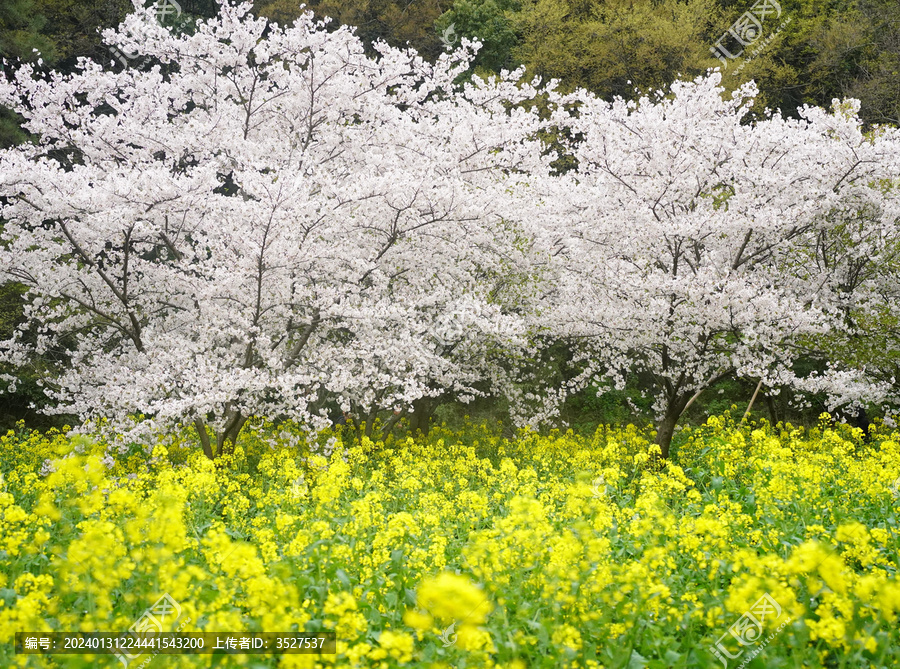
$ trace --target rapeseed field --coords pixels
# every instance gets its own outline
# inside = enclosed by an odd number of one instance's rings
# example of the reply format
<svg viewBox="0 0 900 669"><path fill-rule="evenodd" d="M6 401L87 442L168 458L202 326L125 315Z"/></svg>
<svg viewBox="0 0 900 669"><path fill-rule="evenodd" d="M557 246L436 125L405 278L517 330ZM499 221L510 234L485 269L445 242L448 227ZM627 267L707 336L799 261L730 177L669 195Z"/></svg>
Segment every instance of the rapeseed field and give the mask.
<svg viewBox="0 0 900 669"><path fill-rule="evenodd" d="M10 431L0 441L0 666L51 667L510 667L900 667L898 506L900 495L900 433L879 425L869 436L823 418L814 429L738 423L727 414L679 433L672 461L659 460L650 429L603 427L591 436L525 431L505 440L498 426L468 423L459 432L439 427L426 438L371 441L346 428L324 434L309 448L299 429L260 421L246 431L234 452L213 463L203 455L190 431L134 442L94 433ZM14 632L90 631L125 632L161 597L177 604L177 628L186 632L334 632L336 654L232 655L15 655Z"/></svg>

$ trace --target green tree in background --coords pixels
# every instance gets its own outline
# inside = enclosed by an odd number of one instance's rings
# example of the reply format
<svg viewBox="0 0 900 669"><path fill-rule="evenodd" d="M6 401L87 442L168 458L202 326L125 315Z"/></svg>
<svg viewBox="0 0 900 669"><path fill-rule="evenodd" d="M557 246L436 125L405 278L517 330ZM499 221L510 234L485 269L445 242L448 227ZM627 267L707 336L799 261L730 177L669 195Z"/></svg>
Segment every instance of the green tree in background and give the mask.
<svg viewBox="0 0 900 669"><path fill-rule="evenodd" d="M483 40L484 46L476 64L486 69L497 70L525 64L530 75L559 79L565 89L585 87L606 98L615 96L632 97L634 91L665 88L678 77L693 77L716 65L709 48L719 29L725 26L723 14L715 0L456 0L451 9L437 20L436 27L439 33L452 24L458 34Z"/></svg>
<svg viewBox="0 0 900 669"><path fill-rule="evenodd" d="M0 5L0 55L8 64L2 67L7 72L13 62L41 62L42 66L66 72L71 71L79 57L85 56L102 62L110 59L110 52L102 45L101 30L118 24L133 7L130 0L4 0ZM20 118L0 106L0 148L6 148L27 140L27 136L20 126Z"/></svg>
<svg viewBox="0 0 900 669"><path fill-rule="evenodd" d="M382 40L396 47L411 46L427 59L434 59L440 54L443 48L439 35L435 33L434 22L451 4L446 0L311 0L305 4L318 18L331 17L337 26L343 24L357 27L357 35L370 47L374 42ZM300 0L256 0L254 5L256 13L282 24L290 24L301 14Z"/></svg>
<svg viewBox="0 0 900 669"><path fill-rule="evenodd" d="M633 97L636 90L664 89L678 76L689 78L720 64L709 50L729 27L755 5L755 0L311 0L308 5L318 16L354 26L367 45L382 39L395 46L410 45L431 60L445 50L445 38L476 37L485 43L475 65L488 72L525 64L530 74L559 78L565 88L586 87L605 97ZM803 103L829 107L833 98L856 97L862 101L860 116L869 124L900 122L900 4L894 0L780 0L781 16L764 20L759 53L732 63L722 79L729 91L752 78L760 87L759 107L779 108L792 116ZM116 25L132 8L131 0L4 0L0 5L0 58L32 62L40 57L45 66L69 72L79 55L105 61L111 56L102 42L99 30ZM255 0L257 14L289 24L302 12L300 0ZM0 147L25 140L16 119L7 112L0 112ZM187 16L213 16L216 11L216 0L179 0ZM779 33L778 24L787 18L789 22Z"/></svg>
<svg viewBox="0 0 900 669"><path fill-rule="evenodd" d="M900 4L893 0L779 0L780 16L768 15L762 22L761 37L747 46L744 56L731 62L723 74L723 83L729 92L751 79L755 80L760 90L756 113L761 113L764 108L779 109L786 115L796 116L798 108L806 104L830 108L833 99L858 98L861 102L860 116L867 125L888 123L897 124L900 119ZM743 0L720 0L718 4L724 20L711 38L712 45L749 10L754 7L754 2Z"/></svg>
<svg viewBox="0 0 900 669"><path fill-rule="evenodd" d="M36 51L41 53L45 61L54 62L56 58L57 44L45 33L47 18L39 10L37 0L6 0L0 7L0 51L4 58L15 58L29 63L37 59Z"/></svg>
<svg viewBox="0 0 900 669"><path fill-rule="evenodd" d="M56 59L57 47L54 41L44 33L47 21L45 16L36 9L37 0L8 0L0 6L0 58L7 60L18 60L24 62L35 62L40 52L45 62L54 63ZM0 150L25 141L27 137L20 125L20 119L8 110L0 106Z"/></svg>
<svg viewBox="0 0 900 669"><path fill-rule="evenodd" d="M435 24L436 29L447 41L452 35L457 41L459 37L477 38L484 43L475 61L476 69L497 72L503 69L513 70L520 63L513 53L518 39L514 26L514 18L521 7L521 3L509 0L456 0L453 4L452 8L439 17Z"/></svg>
<svg viewBox="0 0 900 669"><path fill-rule="evenodd" d="M560 79L566 88L583 86L605 98L616 96L633 97L635 89L642 91L665 88L677 78L692 78L717 64L709 50L711 39L722 24L720 12L714 0L609 0L602 2L553 0L523 0L520 11L513 15L512 22L519 39L512 54L535 74Z"/></svg>
<svg viewBox="0 0 900 669"><path fill-rule="evenodd" d="M900 120L900 4L893 0L860 0L848 3L827 3L826 11L817 15L803 16L809 23L803 65L805 72L804 101L821 105L829 104L832 98L854 97L861 100L861 116L870 124L886 123L897 124Z"/></svg>
<svg viewBox="0 0 900 669"><path fill-rule="evenodd" d="M12 0L12 7L18 8L6 15L0 10L4 37L0 38L0 44L4 57L20 58L24 60L35 60L31 48L38 48L45 65L69 71L78 57L87 56L96 59L105 59L108 55L100 35L101 30L118 24L133 7L130 0Z"/></svg>
<svg viewBox="0 0 900 669"><path fill-rule="evenodd" d="M476 62L479 69L493 71L525 64L530 74L560 79L564 88L586 87L608 100L617 95L629 99L651 90L665 89L677 78L692 78L721 63L710 51L728 30L760 4L754 0L457 0L434 24L438 36L452 26L456 35L478 38L485 44ZM753 78L760 88L756 113L767 107L793 116L804 103L829 108L833 98L857 97L862 101L861 116L867 124L900 122L900 4L893 0L782 0L769 6L760 21L761 29L739 58L729 60L722 76L727 94Z"/></svg>

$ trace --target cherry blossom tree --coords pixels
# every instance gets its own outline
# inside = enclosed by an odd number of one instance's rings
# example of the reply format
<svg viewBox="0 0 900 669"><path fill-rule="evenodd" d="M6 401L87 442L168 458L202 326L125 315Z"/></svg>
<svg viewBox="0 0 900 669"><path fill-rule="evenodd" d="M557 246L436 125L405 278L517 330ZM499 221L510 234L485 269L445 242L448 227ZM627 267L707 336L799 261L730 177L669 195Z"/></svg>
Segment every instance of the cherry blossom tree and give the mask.
<svg viewBox="0 0 900 669"><path fill-rule="evenodd" d="M840 322L827 336L803 341L803 347L811 358L819 360L825 370L800 380L798 385L808 392L826 394L826 408L832 411L839 408L844 415L856 415L858 423L867 424L866 407L880 404L882 410L896 408L900 400L900 233L900 180L894 175L871 182L869 191L847 199L828 214L835 223L816 240L814 263L818 272L831 274L833 293L839 306ZM846 114L855 114L859 108L856 101L841 106ZM877 128L868 134L876 142L889 130Z"/></svg>
<svg viewBox="0 0 900 669"><path fill-rule="evenodd" d="M831 113L807 107L798 121L775 115L751 124L744 119L757 91L749 84L725 102L718 74L674 85L669 99L605 102L581 90L563 98L514 71L486 81L468 72L478 45L469 42L430 65L412 52L381 46L373 59L347 27L329 31L308 14L286 28L250 16L250 5L223 2L218 16L176 36L142 8L104 37L119 53L140 53L142 66L117 72L86 59L74 75L41 74L28 65L0 83L0 103L17 110L40 141L0 152L0 268L28 288L25 324L0 349L0 362L24 365L32 354L67 345L67 363L43 381L58 411L119 421L140 413L160 425L192 422L209 458L229 450L250 415L288 416L320 426L329 400L374 418L378 411L409 410L439 398L505 392L518 418L533 423L550 416L563 396L595 379L621 385L626 373L640 371L654 378L660 454L667 455L678 419L697 394L728 374L829 392L837 403L891 394L890 365L872 381L834 335L860 333L875 321L889 336L896 324L898 235L898 131L863 132L853 103L837 104ZM826 340L830 373L799 380L791 369L796 357ZM560 387L551 387L545 364L561 345L573 350L577 373ZM540 136L568 149L569 173L554 173L554 156Z"/></svg>
<svg viewBox="0 0 900 669"><path fill-rule="evenodd" d="M547 195L555 208L558 255L556 287L547 299L554 305L547 327L578 345L583 381L598 377L621 384L627 370L649 373L653 380L659 417L657 440L666 458L679 416L698 393L731 373L779 385L796 382L791 365L805 342L842 327L842 308L850 302L862 307L865 282L849 285L846 280L856 267L878 262L878 243L897 232L897 208L878 183L897 174L898 138L895 130L865 136L854 109L838 105L832 113L806 107L801 120L786 119L777 114L755 124L741 123L757 91L750 83L724 102L718 72L695 81L675 83L670 99L605 102L581 91L572 130L581 139L571 147L579 167L553 188L571 193L568 199ZM870 211L862 235L871 242L849 254L823 253L822 241L848 232L847 222L863 210Z"/></svg>
<svg viewBox="0 0 900 669"><path fill-rule="evenodd" d="M551 91L517 84L521 71L459 85L477 46L469 43L431 66L412 52L380 46L378 59L367 57L359 40L345 27L329 32L308 13L289 28L252 18L249 5L222 4L218 18L198 23L195 33L175 36L141 9L104 37L121 52L142 54L152 66L116 72L85 59L76 74L41 76L28 65L0 84L0 102L18 110L40 142L0 153L3 230L0 266L28 288L27 323L0 350L3 361L22 364L30 350L40 352L74 338L66 367L45 383L59 410L89 418L145 414L161 425L192 421L209 458L228 450L252 414L284 415L321 425L320 406L326 396L365 407L404 405L444 387L463 394L485 375L476 352L520 344L525 325L521 311L509 307L505 277L528 271L529 176L547 173L549 163L534 138L542 121L519 103Z"/></svg>

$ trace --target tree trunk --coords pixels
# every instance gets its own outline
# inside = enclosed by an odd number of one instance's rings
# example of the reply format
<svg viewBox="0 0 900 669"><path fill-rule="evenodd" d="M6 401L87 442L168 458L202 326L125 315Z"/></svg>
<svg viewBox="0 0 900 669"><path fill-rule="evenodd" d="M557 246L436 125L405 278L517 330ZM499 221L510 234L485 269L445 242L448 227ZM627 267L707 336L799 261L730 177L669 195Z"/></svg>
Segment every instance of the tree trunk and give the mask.
<svg viewBox="0 0 900 669"><path fill-rule="evenodd" d="M237 439L248 419L238 410L227 410L222 429L216 432L216 444L215 457L233 453L236 445ZM209 452L206 456L210 457ZM206 453L206 445L204 449Z"/></svg>
<svg viewBox="0 0 900 669"><path fill-rule="evenodd" d="M665 414L657 427L657 437L656 442L660 447L662 459L668 459L669 455L671 442L674 435L674 431L678 421L691 399L685 395L681 395L675 397L669 401Z"/></svg>
<svg viewBox="0 0 900 669"><path fill-rule="evenodd" d="M386 440L392 431L394 427L407 413L405 409L401 411L395 411L385 424L382 429L381 437L382 441Z"/></svg>
<svg viewBox="0 0 900 669"><path fill-rule="evenodd" d="M374 424L377 416L377 408L373 408L366 417L364 434L366 438L371 439L373 432L374 428Z"/></svg>
<svg viewBox="0 0 900 669"><path fill-rule="evenodd" d="M766 402L770 413L772 427L775 427L778 423L778 415L776 405L773 397L767 392L765 395Z"/></svg>
<svg viewBox="0 0 900 669"><path fill-rule="evenodd" d="M248 419L237 412L228 420L222 430L215 432L216 446L214 452L207 428L206 422L200 418L195 418L194 422L204 453L211 461L226 453L233 453L236 445L237 439Z"/></svg>
<svg viewBox="0 0 900 669"><path fill-rule="evenodd" d="M667 413L657 427L657 436L656 443L660 446L661 452L661 458L668 459L672 439L674 435L674 429L677 423L678 417L673 414Z"/></svg>
<svg viewBox="0 0 900 669"><path fill-rule="evenodd" d="M419 433L423 436L427 436L430 429L430 422L434 409L432 403L432 399L426 397L413 401L413 412L410 421L410 431L412 434Z"/></svg>
<svg viewBox="0 0 900 669"><path fill-rule="evenodd" d="M228 432L224 436L224 440L225 452L229 454L233 453L235 449L238 437L248 419L249 418L238 414L237 419L229 428Z"/></svg>
<svg viewBox="0 0 900 669"><path fill-rule="evenodd" d="M204 453L210 460L214 460L215 456L213 452L208 434L206 430L206 424L199 416L194 422Z"/></svg>
<svg viewBox="0 0 900 669"><path fill-rule="evenodd" d="M351 425L353 429L355 438L355 442L358 444L362 444L362 440L363 436L360 421L356 419L356 414L351 413L349 419Z"/></svg>
<svg viewBox="0 0 900 669"><path fill-rule="evenodd" d="M864 442L869 444L871 440L871 436L869 432L870 425L870 421L865 407L860 407L855 418L855 426L863 430Z"/></svg>

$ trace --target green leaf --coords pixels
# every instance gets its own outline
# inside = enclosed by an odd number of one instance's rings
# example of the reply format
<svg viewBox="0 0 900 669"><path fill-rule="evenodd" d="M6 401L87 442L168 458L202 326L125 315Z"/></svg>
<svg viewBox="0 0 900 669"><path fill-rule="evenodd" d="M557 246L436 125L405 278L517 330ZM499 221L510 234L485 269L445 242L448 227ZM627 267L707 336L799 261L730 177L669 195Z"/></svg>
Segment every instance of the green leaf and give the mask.
<svg viewBox="0 0 900 669"><path fill-rule="evenodd" d="M635 650L633 650L627 666L630 669L643 669L648 663L647 659Z"/></svg>

